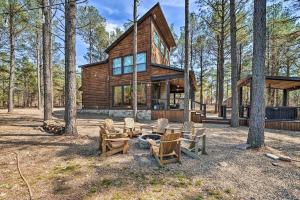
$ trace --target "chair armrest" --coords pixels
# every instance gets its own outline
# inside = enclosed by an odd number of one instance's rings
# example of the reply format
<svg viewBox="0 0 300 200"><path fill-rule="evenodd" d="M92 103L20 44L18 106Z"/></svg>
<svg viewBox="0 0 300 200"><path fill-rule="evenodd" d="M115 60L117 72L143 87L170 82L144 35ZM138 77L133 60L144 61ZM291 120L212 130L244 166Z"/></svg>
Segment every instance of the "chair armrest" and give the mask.
<svg viewBox="0 0 300 200"><path fill-rule="evenodd" d="M128 138L113 138L109 139L104 139L107 141L127 141L130 139Z"/></svg>
<svg viewBox="0 0 300 200"><path fill-rule="evenodd" d="M157 145L155 141L151 139L147 139L147 141L148 141L150 145L155 146L159 146L158 143Z"/></svg>
<svg viewBox="0 0 300 200"><path fill-rule="evenodd" d="M160 141L160 143L167 143L176 142L180 142L184 139L180 138L179 139L167 141Z"/></svg>

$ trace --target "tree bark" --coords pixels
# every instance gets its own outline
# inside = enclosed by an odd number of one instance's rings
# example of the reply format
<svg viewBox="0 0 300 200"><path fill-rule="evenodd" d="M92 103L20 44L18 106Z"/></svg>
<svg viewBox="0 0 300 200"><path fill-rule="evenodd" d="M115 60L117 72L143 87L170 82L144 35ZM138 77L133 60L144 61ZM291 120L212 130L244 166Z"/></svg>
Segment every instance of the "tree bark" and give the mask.
<svg viewBox="0 0 300 200"><path fill-rule="evenodd" d="M265 115L265 97L264 93L265 83L265 61L266 39L266 0L254 0L254 6L253 29L253 41L252 78L252 90L250 118L250 123L247 142L249 144L254 148L258 148L264 146L264 137Z"/></svg>
<svg viewBox="0 0 300 200"><path fill-rule="evenodd" d="M50 64L49 60L50 60L50 22L49 24L50 19L49 4L49 0L43 0L43 13L44 17L43 30L43 66L44 86L44 121L46 121L52 119L52 100L51 95L52 91L51 86L51 77L50 72L51 74Z"/></svg>
<svg viewBox="0 0 300 200"><path fill-rule="evenodd" d="M189 111L190 105L190 95L189 74L189 13L189 0L185 0L185 53L184 72L184 121L186 122L190 121L190 115Z"/></svg>
<svg viewBox="0 0 300 200"><path fill-rule="evenodd" d="M237 30L236 25L236 17L235 4L235 0L230 0L230 24L231 44L231 83L232 99L231 104L232 102L231 126L234 127L238 127L239 125L239 113L238 90L237 86L238 72L237 59L236 34Z"/></svg>
<svg viewBox="0 0 300 200"><path fill-rule="evenodd" d="M200 104L203 104L203 47L201 47L200 52ZM202 109L202 106L199 107Z"/></svg>
<svg viewBox="0 0 300 200"><path fill-rule="evenodd" d="M65 67L66 73L65 71L66 76L65 85L66 92L65 103L65 133L68 134L77 135L76 112L76 47L75 49L76 43L76 2L71 0L65 0Z"/></svg>
<svg viewBox="0 0 300 200"><path fill-rule="evenodd" d="M36 32L36 59L37 75L37 82L38 98L38 109L41 110L42 110L41 95L41 85L40 70L41 72L40 67L40 52L41 54L40 49L40 34L38 29Z"/></svg>
<svg viewBox="0 0 300 200"><path fill-rule="evenodd" d="M221 3L221 22L220 41L220 54L219 73L219 85L218 90L219 88L218 95L219 95L218 100L219 118L221 115L221 107L223 103L224 93L224 51L225 33L225 0L222 0Z"/></svg>
<svg viewBox="0 0 300 200"><path fill-rule="evenodd" d="M15 80L15 44L16 40L15 42L14 17L14 12L12 3L10 3L9 6L9 36L10 54L10 61L9 66L10 64L9 81L9 85L8 104L8 112L11 113L13 112L14 106L14 98Z"/></svg>
<svg viewBox="0 0 300 200"><path fill-rule="evenodd" d="M136 61L137 53L137 8L138 0L134 0L133 17L134 24L133 39L133 71L132 80L133 84L132 91L132 107L133 111L132 115L136 122L137 120L137 65Z"/></svg>

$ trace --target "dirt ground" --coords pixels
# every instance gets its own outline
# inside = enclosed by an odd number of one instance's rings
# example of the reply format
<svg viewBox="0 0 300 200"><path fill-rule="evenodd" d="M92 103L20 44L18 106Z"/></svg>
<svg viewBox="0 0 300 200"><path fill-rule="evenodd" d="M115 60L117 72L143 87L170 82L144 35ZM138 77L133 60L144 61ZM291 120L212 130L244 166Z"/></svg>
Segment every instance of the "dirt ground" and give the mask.
<svg viewBox="0 0 300 200"><path fill-rule="evenodd" d="M7 114L6 110L0 110L0 199L28 199L28 191L17 170L16 156L13 152L18 152L20 159L20 168L32 189L34 199L52 200L61 199L102 199L127 200L134 199L147 200L160 199L164 200L179 199L195 200L212 199L300 199L300 162L292 162L274 161L263 154L270 152L279 152L300 161L300 132L266 130L266 143L267 147L262 150L239 150L234 147L246 141L248 128L244 127L233 128L223 125L209 125L205 124L207 136L207 149L208 155L203 155L199 161L186 156L182 157L182 164L170 164L160 169L154 159L149 154L149 150L142 150L137 147L137 139L130 140L130 149L127 155L120 154L106 158L100 158L98 148L98 137L99 125L106 116L79 114L78 129L80 136L76 138L69 136L54 136L41 131L42 119L42 113L33 109L22 110L18 108L14 114ZM59 119L63 120L63 111L55 110L54 115ZM118 126L122 127L122 119L116 119ZM174 124L175 127L181 124ZM144 122L148 124L154 122Z"/></svg>

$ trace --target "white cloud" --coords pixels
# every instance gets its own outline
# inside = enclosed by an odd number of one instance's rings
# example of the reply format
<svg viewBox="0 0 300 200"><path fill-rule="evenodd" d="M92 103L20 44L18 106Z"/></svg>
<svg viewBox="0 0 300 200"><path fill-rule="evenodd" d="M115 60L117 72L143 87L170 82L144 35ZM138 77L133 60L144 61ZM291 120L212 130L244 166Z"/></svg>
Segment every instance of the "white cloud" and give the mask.
<svg viewBox="0 0 300 200"><path fill-rule="evenodd" d="M161 0L160 3L162 6L177 7L184 7L185 5L185 1L183 0Z"/></svg>
<svg viewBox="0 0 300 200"><path fill-rule="evenodd" d="M115 23L107 22L106 23L106 31L110 32L113 31L118 27L123 28L119 25Z"/></svg>

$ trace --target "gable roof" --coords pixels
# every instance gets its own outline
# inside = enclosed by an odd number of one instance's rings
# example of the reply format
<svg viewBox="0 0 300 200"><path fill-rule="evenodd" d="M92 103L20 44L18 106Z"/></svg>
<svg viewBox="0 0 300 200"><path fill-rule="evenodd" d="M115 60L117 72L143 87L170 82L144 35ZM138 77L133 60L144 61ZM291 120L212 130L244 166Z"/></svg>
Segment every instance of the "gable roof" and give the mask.
<svg viewBox="0 0 300 200"><path fill-rule="evenodd" d="M164 35L169 46L172 47L176 46L176 43L172 33L164 15L160 5L159 2L153 6L149 11L140 18L137 22L138 26L140 24L146 19L151 16L154 16L154 18L159 26L160 29L162 29L161 31ZM113 48L122 40L133 31L133 25L132 25L108 47L106 48L105 52L107 53Z"/></svg>

